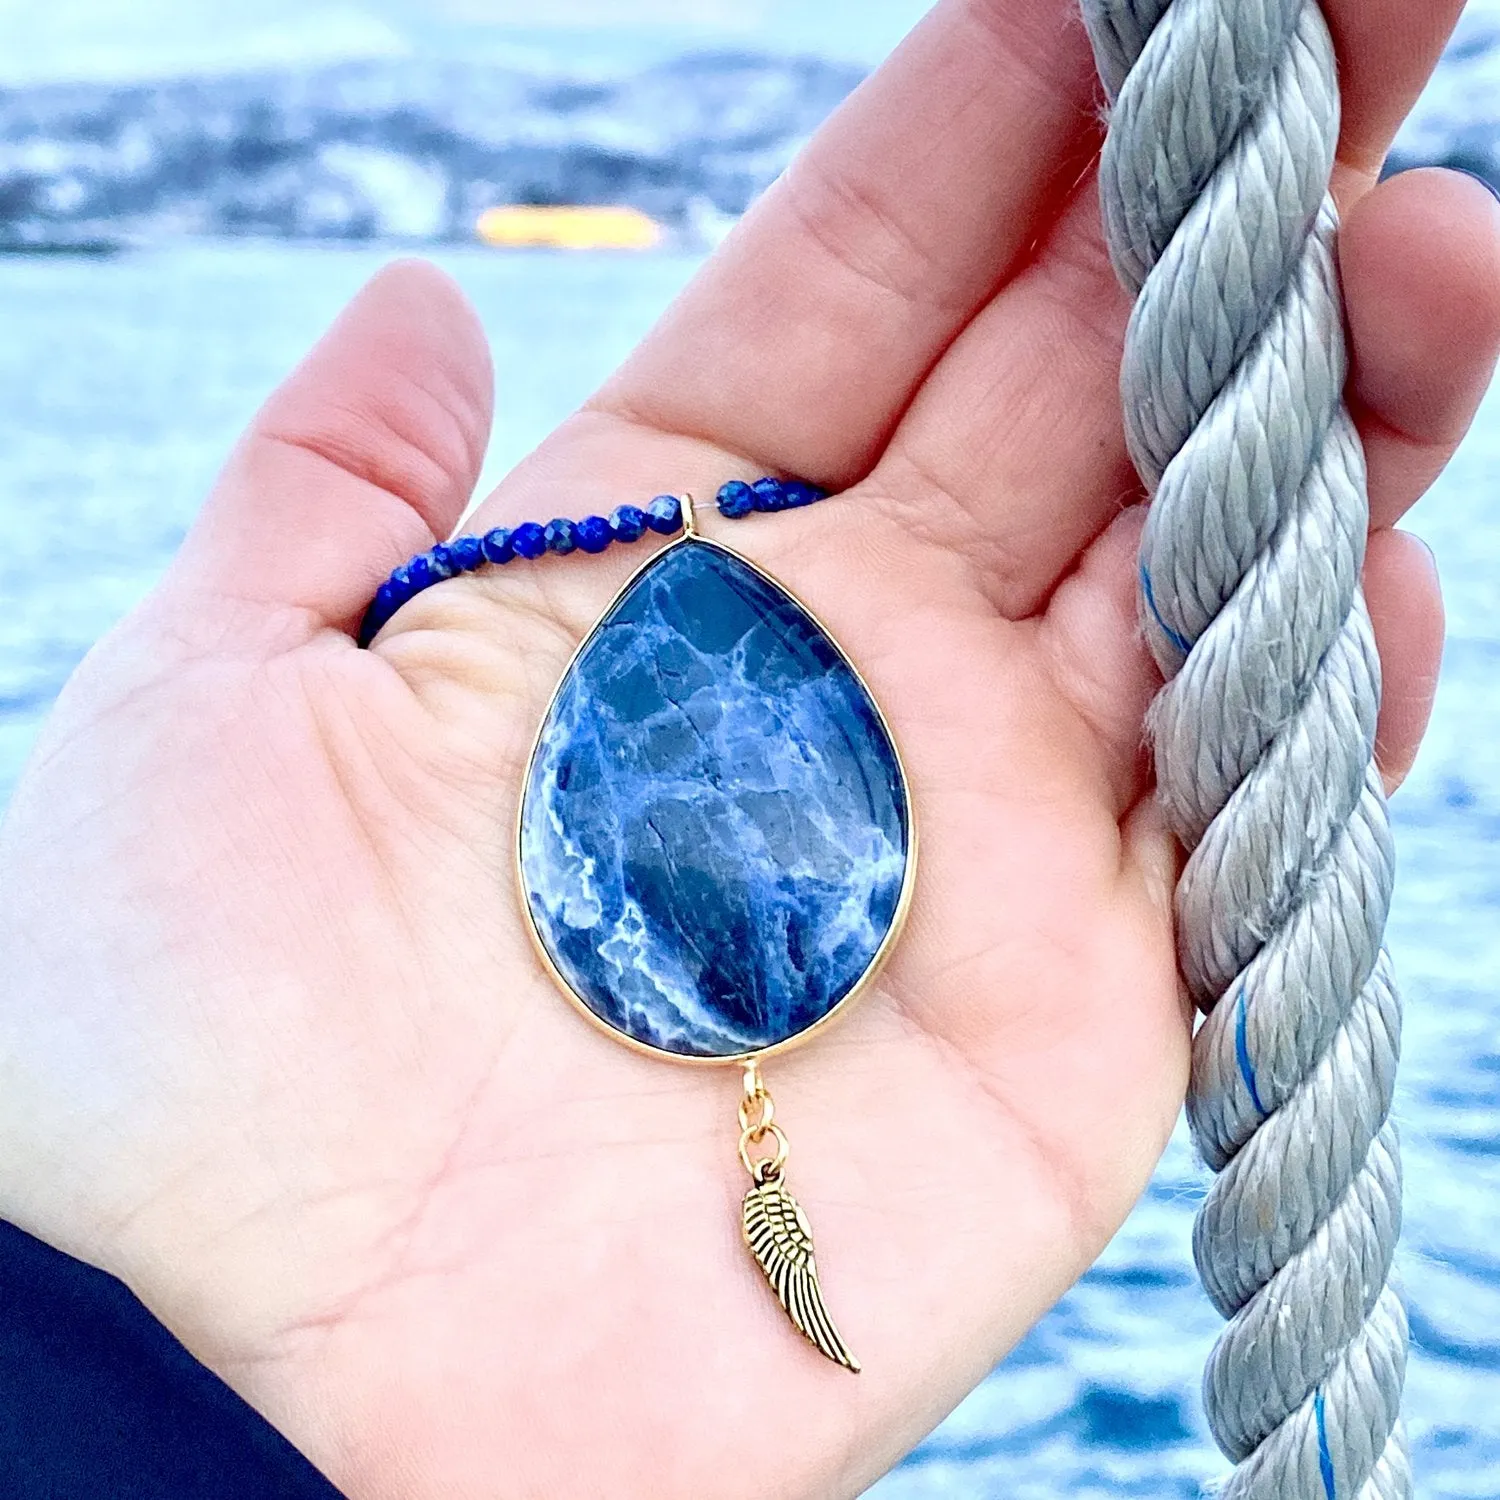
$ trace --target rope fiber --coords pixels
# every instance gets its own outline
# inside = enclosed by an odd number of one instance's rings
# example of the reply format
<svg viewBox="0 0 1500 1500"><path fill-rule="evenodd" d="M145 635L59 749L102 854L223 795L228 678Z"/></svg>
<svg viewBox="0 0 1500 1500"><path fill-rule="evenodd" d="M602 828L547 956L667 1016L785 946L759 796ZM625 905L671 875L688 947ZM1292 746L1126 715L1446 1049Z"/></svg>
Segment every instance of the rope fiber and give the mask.
<svg viewBox="0 0 1500 1500"><path fill-rule="evenodd" d="M1368 523L1363 450L1342 398L1347 366L1335 250L1337 214L1328 191L1340 121L1334 45L1316 0L1081 0L1111 110L1101 167L1103 217L1115 271L1136 299L1123 354L1122 393L1129 450L1153 498L1140 556L1144 632L1168 681L1150 716L1160 802L1189 855L1177 892L1179 967L1200 1011L1188 1111L1196 1145L1218 1175L1195 1225L1194 1254L1209 1297L1229 1322L1210 1359L1203 1386L1209 1426L1235 1468L1222 1492L1227 1500L1408 1500L1413 1487L1399 1410L1407 1354L1407 1317L1391 1276L1401 1217L1399 1148L1390 1114L1399 1047L1400 1003L1382 943L1394 872L1388 813L1373 756L1380 666L1359 584Z"/></svg>

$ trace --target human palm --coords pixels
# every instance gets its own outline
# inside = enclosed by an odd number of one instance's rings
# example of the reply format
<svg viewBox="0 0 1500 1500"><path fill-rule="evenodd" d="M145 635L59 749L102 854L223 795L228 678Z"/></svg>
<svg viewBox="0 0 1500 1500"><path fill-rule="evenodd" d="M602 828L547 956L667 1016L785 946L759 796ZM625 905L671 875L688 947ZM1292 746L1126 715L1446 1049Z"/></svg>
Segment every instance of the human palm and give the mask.
<svg viewBox="0 0 1500 1500"><path fill-rule="evenodd" d="M66 691L15 797L0 849L0 1212L119 1276L355 1499L492 1496L821 1497L856 1493L938 1420L1095 1257L1144 1185L1181 1105L1191 1029L1174 974L1169 902L1176 856L1152 809L1141 725L1156 680L1135 628L1133 555L1140 524L1116 404L1124 305L1101 247L1089 162L1098 145L1086 47L1064 4L952 1L862 90L707 267L623 371L484 502L470 528L593 510L769 470L799 473L843 491L817 508L738 523L729 539L818 609L870 681L904 749L924 850L911 923L877 985L826 1036L767 1067L794 1148L789 1177L815 1223L826 1296L865 1373L852 1380L794 1336L738 1241L735 1072L678 1068L617 1047L564 1004L529 948L513 873L514 820L525 752L569 652L648 546L484 571L424 593L363 653L350 638L362 604L390 566L452 529L476 479L489 425L489 366L472 316L446 279L413 263L379 276L256 419L161 588L93 653ZM1497 213L1479 188L1443 173L1372 188L1374 172L1452 17L1343 4L1345 269L1375 518L1366 583L1388 673L1381 756L1392 782L1411 761L1427 713L1441 624L1435 577L1422 548L1388 529L1437 472L1468 422L1500 338Z"/></svg>

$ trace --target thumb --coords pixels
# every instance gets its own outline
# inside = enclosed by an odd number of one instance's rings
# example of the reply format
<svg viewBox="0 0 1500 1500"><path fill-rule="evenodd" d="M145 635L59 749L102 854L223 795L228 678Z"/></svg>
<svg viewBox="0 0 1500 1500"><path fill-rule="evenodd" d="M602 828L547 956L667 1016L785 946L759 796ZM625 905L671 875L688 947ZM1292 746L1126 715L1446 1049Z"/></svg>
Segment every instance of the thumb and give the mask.
<svg viewBox="0 0 1500 1500"><path fill-rule="evenodd" d="M287 381L272 394L234 450L169 573L168 586L270 608L308 610L318 623L351 630L378 584L393 567L451 531L476 485L488 439L492 409L492 374L487 345L476 315L452 280L427 262L405 261L386 267L365 286Z"/></svg>

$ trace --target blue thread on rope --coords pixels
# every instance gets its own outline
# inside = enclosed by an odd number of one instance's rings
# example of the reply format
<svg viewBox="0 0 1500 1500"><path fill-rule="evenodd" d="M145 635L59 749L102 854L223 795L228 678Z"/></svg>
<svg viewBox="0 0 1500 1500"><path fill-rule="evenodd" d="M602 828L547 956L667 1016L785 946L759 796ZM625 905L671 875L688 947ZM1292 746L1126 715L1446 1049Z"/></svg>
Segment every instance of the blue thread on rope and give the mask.
<svg viewBox="0 0 1500 1500"><path fill-rule="evenodd" d="M1152 581L1148 570L1144 563L1140 565L1139 574L1144 599L1155 622L1176 648L1185 656L1190 652L1192 643L1168 624L1161 614L1155 600Z"/></svg>
<svg viewBox="0 0 1500 1500"><path fill-rule="evenodd" d="M1335 1473L1327 1436L1324 1394L1320 1387L1315 1393L1314 1406L1318 1435L1319 1459L1320 1471L1327 1500L1336 1500L1336 1488Z"/></svg>
<svg viewBox="0 0 1500 1500"><path fill-rule="evenodd" d="M544 526L529 521L508 531L499 527L481 537L465 536L435 546L394 571L376 593L363 618L357 639L364 648L405 603L434 584L486 565L502 565L517 557L532 561L549 552L560 557L575 550L597 554L616 542L627 544L637 541L648 531L669 535L682 527L681 502L674 496L657 496L644 508L628 505L618 506L608 518L592 515L576 522L560 516ZM734 520L757 511L771 512L804 506L827 497L826 491L799 481L766 477L752 485L730 480L716 496L719 513Z"/></svg>
<svg viewBox="0 0 1500 1500"><path fill-rule="evenodd" d="M1240 1072L1254 1106L1264 1118L1268 1113L1259 1096L1255 1070L1249 1054L1247 1034L1247 1005L1245 989L1241 987L1238 998L1236 1017L1236 1055Z"/></svg>

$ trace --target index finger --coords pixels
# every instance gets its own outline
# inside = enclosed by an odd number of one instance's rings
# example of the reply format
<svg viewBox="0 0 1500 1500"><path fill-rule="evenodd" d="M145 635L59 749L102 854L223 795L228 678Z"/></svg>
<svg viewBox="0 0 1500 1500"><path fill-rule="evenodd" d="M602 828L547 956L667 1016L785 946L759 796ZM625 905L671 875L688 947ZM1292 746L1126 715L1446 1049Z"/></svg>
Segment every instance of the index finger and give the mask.
<svg viewBox="0 0 1500 1500"><path fill-rule="evenodd" d="M1093 152L1100 132L1090 51L1073 0L943 0L880 70L849 99L759 203L592 405L650 429L699 437L759 464L838 486L866 473L924 375L953 338L1026 257Z"/></svg>
<svg viewBox="0 0 1500 1500"><path fill-rule="evenodd" d="M1343 113L1335 185L1341 194L1351 187L1374 185L1397 131L1425 85L1464 8L1464 0L1428 0L1416 6L1408 0L1325 0L1324 9L1340 62L1340 79Z"/></svg>

